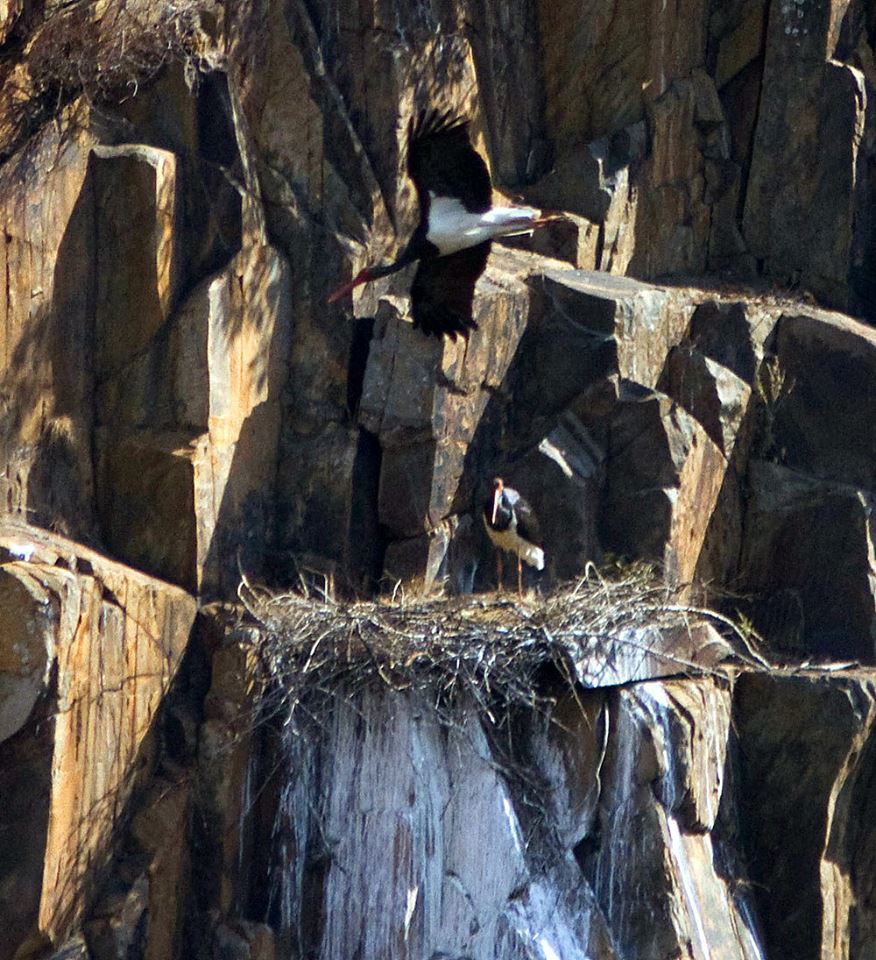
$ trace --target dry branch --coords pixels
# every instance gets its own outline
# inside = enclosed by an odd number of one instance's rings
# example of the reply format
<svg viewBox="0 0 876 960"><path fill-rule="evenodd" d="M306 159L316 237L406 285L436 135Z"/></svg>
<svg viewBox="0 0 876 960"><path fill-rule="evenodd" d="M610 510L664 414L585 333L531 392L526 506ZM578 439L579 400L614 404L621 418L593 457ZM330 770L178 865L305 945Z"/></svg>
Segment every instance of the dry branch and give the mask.
<svg viewBox="0 0 876 960"><path fill-rule="evenodd" d="M150 0L108 0L99 4L75 0L30 17L19 41L0 57L0 158L5 158L47 121L59 116L64 105L81 96L93 104L120 103L135 96L141 86L153 80L168 61L196 59L203 22L213 23L216 19L217 0L169 0L158 5Z"/></svg>

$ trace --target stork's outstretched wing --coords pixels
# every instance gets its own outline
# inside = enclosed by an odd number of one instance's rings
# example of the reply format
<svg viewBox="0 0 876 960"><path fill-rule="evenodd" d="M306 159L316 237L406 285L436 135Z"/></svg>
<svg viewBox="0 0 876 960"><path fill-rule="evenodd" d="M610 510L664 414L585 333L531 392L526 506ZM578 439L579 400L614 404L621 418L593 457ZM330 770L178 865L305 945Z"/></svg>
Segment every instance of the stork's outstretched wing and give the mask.
<svg viewBox="0 0 876 960"><path fill-rule="evenodd" d="M425 334L439 336L445 334L455 341L457 334L467 338L470 332L478 327L472 316L474 291L477 280L484 270L490 252L491 242L487 241L476 246L442 257L431 257L420 261L411 289L411 309L414 327L422 330Z"/></svg>
<svg viewBox="0 0 876 960"><path fill-rule="evenodd" d="M429 194L459 199L469 213L481 213L490 209L492 196L490 176L485 161L471 145L468 130L468 121L448 113L430 110L422 112L410 122L408 132L408 172L416 187L422 211L428 211Z"/></svg>

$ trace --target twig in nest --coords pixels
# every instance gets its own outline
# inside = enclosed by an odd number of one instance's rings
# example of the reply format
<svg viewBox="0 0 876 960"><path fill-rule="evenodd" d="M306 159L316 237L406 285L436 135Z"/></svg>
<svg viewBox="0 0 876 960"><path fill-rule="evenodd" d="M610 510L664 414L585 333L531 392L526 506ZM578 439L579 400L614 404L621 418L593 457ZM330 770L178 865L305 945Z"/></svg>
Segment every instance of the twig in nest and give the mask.
<svg viewBox="0 0 876 960"><path fill-rule="evenodd" d="M632 569L624 579L612 581L589 569L586 576L539 601L483 596L414 601L337 603L325 595L319 601L291 593L274 593L250 582L242 572L238 595L261 629L257 631L277 692L293 706L323 695L344 697L376 680L395 690L425 691L438 703L465 694L493 724L503 708L535 706L552 702L552 697L539 692L546 666L563 686L573 688L587 676L611 675L615 675L617 661L632 670L651 659L665 664L667 672L684 673L704 670L690 657L691 626L710 619L740 635L731 622L716 613L678 603L676 594L647 570ZM674 632L686 637L688 645L673 651L664 640ZM750 657L764 663L755 650L746 650Z"/></svg>

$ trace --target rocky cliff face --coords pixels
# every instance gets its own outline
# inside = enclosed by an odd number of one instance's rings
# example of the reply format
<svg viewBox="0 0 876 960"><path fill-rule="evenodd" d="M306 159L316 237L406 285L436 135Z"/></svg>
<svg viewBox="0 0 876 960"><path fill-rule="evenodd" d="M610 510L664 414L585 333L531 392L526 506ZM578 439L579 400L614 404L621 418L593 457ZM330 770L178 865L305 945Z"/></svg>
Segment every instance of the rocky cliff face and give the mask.
<svg viewBox="0 0 876 960"><path fill-rule="evenodd" d="M0 957L140 958L439 957L870 958L876 948L871 839L876 631L876 294L874 286L874 11L860 0L713 0L419 4L281 0L66 3L0 0L0 277L0 610ZM474 509L496 472L526 493L542 519L549 562L544 591L596 565L654 564L688 607L711 604L756 636L775 666L731 657L720 667L668 648L635 670L591 670L545 708L515 717L515 764L535 778L527 786L506 769L490 713L462 696L448 728L428 697L374 687L352 692L304 741L258 714L260 653L272 630L237 619L240 575L348 599L395 589L397 598L492 588L491 554ZM498 191L569 214L533 238L496 248L475 295L479 329L466 344L429 341L405 324L409 275L398 275L330 308L326 292L369 260L395 252L416 219L414 192L403 176L407 118L427 103L468 114Z"/></svg>

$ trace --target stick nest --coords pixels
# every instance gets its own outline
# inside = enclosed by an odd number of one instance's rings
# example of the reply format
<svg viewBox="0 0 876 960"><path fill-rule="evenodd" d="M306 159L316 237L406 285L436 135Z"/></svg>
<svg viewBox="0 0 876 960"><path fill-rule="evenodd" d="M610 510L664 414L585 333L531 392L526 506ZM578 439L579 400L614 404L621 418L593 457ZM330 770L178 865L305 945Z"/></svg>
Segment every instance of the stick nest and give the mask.
<svg viewBox="0 0 876 960"><path fill-rule="evenodd" d="M746 659L758 657L734 623L716 613L680 603L678 594L656 578L650 567L629 569L620 579L605 579L594 571L541 599L491 594L438 599L341 603L289 593L275 593L243 580L238 595L257 624L259 655L290 713L320 697L348 696L378 680L397 691L424 690L443 703L467 693L489 717L496 703L533 708L551 701L559 679L564 687L598 686L603 664L608 684L619 656L628 665L650 658L660 676L703 671L703 666L690 660L692 636L709 620L740 649L747 646Z"/></svg>

